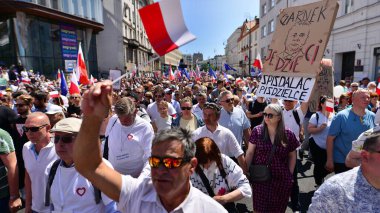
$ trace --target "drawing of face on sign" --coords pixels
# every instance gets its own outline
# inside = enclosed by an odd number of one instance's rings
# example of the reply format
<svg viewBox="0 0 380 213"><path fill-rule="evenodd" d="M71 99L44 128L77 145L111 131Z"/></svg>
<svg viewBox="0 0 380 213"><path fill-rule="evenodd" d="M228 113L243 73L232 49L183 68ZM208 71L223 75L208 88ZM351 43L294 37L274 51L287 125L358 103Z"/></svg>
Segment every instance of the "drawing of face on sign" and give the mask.
<svg viewBox="0 0 380 213"><path fill-rule="evenodd" d="M306 43L309 37L310 31L310 29L309 24L305 23L295 23L289 30L287 36L285 40L285 50L281 53L279 55L282 59L286 59L291 60L296 58L296 57L304 54L303 50Z"/></svg>

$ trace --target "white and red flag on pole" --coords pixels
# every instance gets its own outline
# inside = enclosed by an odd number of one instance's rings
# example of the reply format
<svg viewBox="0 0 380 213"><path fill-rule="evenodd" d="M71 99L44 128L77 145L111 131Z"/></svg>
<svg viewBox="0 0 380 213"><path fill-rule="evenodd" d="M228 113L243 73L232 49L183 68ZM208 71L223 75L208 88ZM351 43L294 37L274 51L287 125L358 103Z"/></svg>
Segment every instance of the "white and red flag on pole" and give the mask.
<svg viewBox="0 0 380 213"><path fill-rule="evenodd" d="M171 65L169 67L169 72L168 70L169 73L168 78L170 81L174 81L175 79L174 73L173 73Z"/></svg>
<svg viewBox="0 0 380 213"><path fill-rule="evenodd" d="M335 111L334 110L334 102L331 100L326 100L326 111L331 112Z"/></svg>
<svg viewBox="0 0 380 213"><path fill-rule="evenodd" d="M72 94L80 94L80 90L79 88L77 76L75 72L75 70L74 70L71 76L70 83L69 93Z"/></svg>
<svg viewBox="0 0 380 213"><path fill-rule="evenodd" d="M59 93L57 92L59 91L51 91L50 93L49 91L50 98L56 98L60 97Z"/></svg>
<svg viewBox="0 0 380 213"><path fill-rule="evenodd" d="M77 73L80 84L86 85L90 84L90 81L88 77L87 70L85 62L84 57L81 46L81 43L79 43L79 47L77 59Z"/></svg>
<svg viewBox="0 0 380 213"><path fill-rule="evenodd" d="M193 34L189 32L185 24L183 16L181 7L180 0L161 0L161 1L147 6L139 9L139 13L149 40L152 46L157 53L162 56L169 52L176 49L185 44L192 41L197 38Z"/></svg>
<svg viewBox="0 0 380 213"><path fill-rule="evenodd" d="M376 89L376 93L380 95L380 76L378 79L378 83Z"/></svg>
<svg viewBox="0 0 380 213"><path fill-rule="evenodd" d="M255 60L253 64L253 67L255 67L259 70L261 71L263 66L261 58L260 53L258 53Z"/></svg>

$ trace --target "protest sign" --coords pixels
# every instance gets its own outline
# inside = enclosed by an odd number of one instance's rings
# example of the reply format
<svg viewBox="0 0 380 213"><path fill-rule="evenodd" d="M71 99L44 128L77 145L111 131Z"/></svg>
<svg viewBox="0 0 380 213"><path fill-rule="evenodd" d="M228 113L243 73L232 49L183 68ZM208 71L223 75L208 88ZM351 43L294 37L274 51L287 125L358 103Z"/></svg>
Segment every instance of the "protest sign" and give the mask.
<svg viewBox="0 0 380 213"><path fill-rule="evenodd" d="M121 75L121 71L119 70L110 70L109 73L109 80L114 81L114 80L119 78ZM113 89L116 90L120 90L121 88L121 81L119 81L113 84Z"/></svg>
<svg viewBox="0 0 380 213"><path fill-rule="evenodd" d="M308 77L290 76L280 76L264 75L261 80L260 84L256 92L256 96L262 97L275 98L287 100L297 100L305 102L308 101L315 82L315 78Z"/></svg>
<svg viewBox="0 0 380 213"><path fill-rule="evenodd" d="M309 100L309 110L312 112L316 112L318 107L319 99L321 95L325 95L332 98L333 97L334 85L333 71L331 59L323 59L322 64L322 68L321 72L317 75L316 79L316 83L314 87L313 91Z"/></svg>
<svg viewBox="0 0 380 213"><path fill-rule="evenodd" d="M290 76L301 76L314 77L319 70L320 62L323 56L336 16L338 8L337 0L326 0L300 6L292 7L282 10L278 17L276 28L264 65L263 74L269 75Z"/></svg>

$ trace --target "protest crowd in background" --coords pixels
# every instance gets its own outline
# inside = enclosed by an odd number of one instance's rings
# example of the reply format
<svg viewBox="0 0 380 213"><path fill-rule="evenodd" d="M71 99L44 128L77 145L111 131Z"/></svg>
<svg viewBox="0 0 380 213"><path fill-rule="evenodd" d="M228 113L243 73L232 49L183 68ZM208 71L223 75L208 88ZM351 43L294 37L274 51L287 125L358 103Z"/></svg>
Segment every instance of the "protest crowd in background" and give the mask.
<svg viewBox="0 0 380 213"><path fill-rule="evenodd" d="M185 129L192 134L190 140L197 141L196 154L198 165L189 179L195 187L221 204L229 211L248 212L245 206L237 203L244 197L252 197L254 211L284 212L290 199L292 211L299 211L296 159L306 158L315 164L313 174L317 191L309 210L316 211L330 195L325 190L333 190L335 182L326 181L332 188L326 189L325 178L331 172L339 173L347 171L354 167L360 170L361 152L379 152L380 145L362 146L377 130L379 99L375 83L366 78L358 82L339 81L334 89L341 95L334 97L320 96L316 114L308 111L308 103L290 100L270 99L255 95L261 79L259 71L252 76L236 78L211 70L207 72L178 72L173 80L169 73L147 77L135 73L121 79L120 90L111 90L112 104L99 126L98 134L106 164L119 173L138 179L150 178L150 172L160 167L161 160L153 155L154 140L163 133L174 134L175 128ZM0 126L1 186L0 209L10 208L15 211L22 207L27 212L49 212L53 209L65 208L58 195L60 184L69 180L54 179L50 184L48 180L49 174L58 158L63 169L73 167L72 147L65 151L60 150L73 143L79 131L81 120L87 116L81 107L84 96L95 85L104 83L104 79L92 80L86 85L64 81L63 71L55 78L49 79L32 71L28 72L19 66L1 67L0 90ZM98 191L90 181L81 176L79 182L83 182L87 188L76 188L68 197L77 195L88 200L83 207L88 212L114 212L126 210L116 202L128 203L132 201L115 199L108 194L101 196L102 201L98 202L90 192L86 194L86 190ZM269 163L272 177L267 182L251 181L250 165ZM61 171L59 166L57 174L64 174L68 178L80 174L75 171ZM211 192L204 182L203 178L210 180ZM50 198L45 198L46 187L50 188ZM169 167L174 165L173 159L169 158ZM70 210L77 208L82 204L76 203ZM232 211L226 203L234 203ZM274 145L266 144L266 140L272 140ZM368 200L374 210L379 208ZM80 183L68 182L68 187ZM67 199L71 201L76 200L72 197ZM345 187L353 187L348 183Z"/></svg>

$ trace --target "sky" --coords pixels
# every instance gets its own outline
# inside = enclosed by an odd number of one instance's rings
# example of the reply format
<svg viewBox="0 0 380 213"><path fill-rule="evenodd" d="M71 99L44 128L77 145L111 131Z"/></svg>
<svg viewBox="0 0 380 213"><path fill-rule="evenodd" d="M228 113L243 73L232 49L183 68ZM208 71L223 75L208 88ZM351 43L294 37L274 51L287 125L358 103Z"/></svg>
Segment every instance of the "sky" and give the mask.
<svg viewBox="0 0 380 213"><path fill-rule="evenodd" d="M224 48L228 38L236 29L242 25L245 19L253 20L255 16L259 16L259 0L181 0L182 9L186 25L191 33L192 33L198 38L180 48L180 49L183 54L192 54L198 52L203 53L203 59L213 58L216 55L224 55Z"/></svg>

